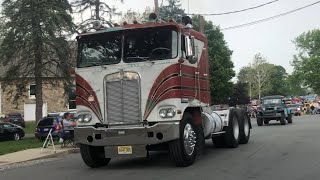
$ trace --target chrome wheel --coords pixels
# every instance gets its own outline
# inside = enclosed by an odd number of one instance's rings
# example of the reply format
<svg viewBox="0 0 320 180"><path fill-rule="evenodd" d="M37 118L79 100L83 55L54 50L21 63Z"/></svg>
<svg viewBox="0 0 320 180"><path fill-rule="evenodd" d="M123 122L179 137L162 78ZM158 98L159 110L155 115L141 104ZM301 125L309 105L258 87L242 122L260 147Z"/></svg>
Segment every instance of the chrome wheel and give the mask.
<svg viewBox="0 0 320 180"><path fill-rule="evenodd" d="M244 130L245 136L248 136L249 134L250 129L249 125L249 121L248 118L245 117L244 120Z"/></svg>
<svg viewBox="0 0 320 180"><path fill-rule="evenodd" d="M240 133L238 120L235 116L233 119L233 134L235 139L238 140L239 138L239 131Z"/></svg>
<svg viewBox="0 0 320 180"><path fill-rule="evenodd" d="M14 140L16 141L20 140L20 137L18 133L15 133L14 136Z"/></svg>
<svg viewBox="0 0 320 180"><path fill-rule="evenodd" d="M192 155L195 149L196 143L196 134L191 125L191 124L187 123L184 129L184 144L185 150L188 155Z"/></svg>

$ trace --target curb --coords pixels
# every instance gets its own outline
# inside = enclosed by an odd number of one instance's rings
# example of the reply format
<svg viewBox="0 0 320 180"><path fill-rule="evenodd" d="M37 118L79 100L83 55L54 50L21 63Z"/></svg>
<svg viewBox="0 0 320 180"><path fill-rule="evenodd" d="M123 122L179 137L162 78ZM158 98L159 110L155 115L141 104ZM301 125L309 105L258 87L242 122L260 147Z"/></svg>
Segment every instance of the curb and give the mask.
<svg viewBox="0 0 320 180"><path fill-rule="evenodd" d="M58 152L51 154L45 155L41 157L32 158L27 160L15 162L9 162L2 164L0 164L0 168L2 166L7 166L9 165L22 163L26 162L39 160L43 159L56 158L54 157L64 156L69 154L78 153L80 152L80 149L78 148L73 148L75 149L70 149L63 151Z"/></svg>
<svg viewBox="0 0 320 180"><path fill-rule="evenodd" d="M79 153L80 151L80 149L79 148L75 148L73 149L69 149L65 151L58 152L51 154L46 155L41 157L35 158L28 160L29 161L44 159L58 157L58 156L62 156L74 153Z"/></svg>

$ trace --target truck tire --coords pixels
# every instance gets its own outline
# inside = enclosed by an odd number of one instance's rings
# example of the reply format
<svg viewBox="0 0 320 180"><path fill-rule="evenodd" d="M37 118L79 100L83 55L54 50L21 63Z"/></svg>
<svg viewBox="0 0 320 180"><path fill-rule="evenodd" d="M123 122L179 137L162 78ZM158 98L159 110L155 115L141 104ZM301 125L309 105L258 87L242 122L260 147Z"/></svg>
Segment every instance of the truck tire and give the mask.
<svg viewBox="0 0 320 180"><path fill-rule="evenodd" d="M201 129L194 124L192 115L189 113L185 113L182 120L180 122L180 138L176 140L169 142L169 148L170 156L174 161L176 165L177 166L181 167L185 167L189 166L193 164L196 158L199 143L197 142L199 138L199 133L201 132L197 132Z"/></svg>
<svg viewBox="0 0 320 180"><path fill-rule="evenodd" d="M280 119L280 124L282 125L286 125L286 119L284 113L282 113L282 117Z"/></svg>
<svg viewBox="0 0 320 180"><path fill-rule="evenodd" d="M81 156L83 160L86 165L92 168L95 168L108 165L109 161L110 163L111 158L105 158L104 149L103 147L99 147L91 146L83 144L80 144L80 150Z"/></svg>
<svg viewBox="0 0 320 180"><path fill-rule="evenodd" d="M263 119L261 117L257 117L257 125L259 126L263 126Z"/></svg>
<svg viewBox="0 0 320 180"><path fill-rule="evenodd" d="M268 125L269 124L269 120L265 119L263 121L265 125Z"/></svg>
<svg viewBox="0 0 320 180"><path fill-rule="evenodd" d="M224 139L224 136L223 135L219 135L221 136L212 137L212 141L215 147L218 148L222 148L226 146Z"/></svg>
<svg viewBox="0 0 320 180"><path fill-rule="evenodd" d="M288 118L287 120L290 125L292 122L292 114L290 114L289 113Z"/></svg>
<svg viewBox="0 0 320 180"><path fill-rule="evenodd" d="M224 136L224 140L227 147L231 148L235 148L238 147L239 143L240 131L240 123L239 118L236 112L236 109L232 109L230 110L229 119L229 125L225 127L225 131L226 133L222 136Z"/></svg>
<svg viewBox="0 0 320 180"><path fill-rule="evenodd" d="M251 128L250 119L246 112L242 109L240 110L238 110L238 114L240 126L239 139L239 143L242 144L247 144L250 138L250 130Z"/></svg>

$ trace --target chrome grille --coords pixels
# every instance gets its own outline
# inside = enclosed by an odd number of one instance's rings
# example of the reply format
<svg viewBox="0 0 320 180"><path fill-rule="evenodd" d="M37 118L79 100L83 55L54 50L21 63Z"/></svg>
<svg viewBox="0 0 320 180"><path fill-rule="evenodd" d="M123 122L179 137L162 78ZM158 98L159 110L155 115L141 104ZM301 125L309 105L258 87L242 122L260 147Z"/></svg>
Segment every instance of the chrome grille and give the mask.
<svg viewBox="0 0 320 180"><path fill-rule="evenodd" d="M141 122L140 98L140 87L139 78L138 74L130 72L121 72L107 76L105 80L106 90L106 108L107 106L106 113L107 119L109 124L136 124Z"/></svg>

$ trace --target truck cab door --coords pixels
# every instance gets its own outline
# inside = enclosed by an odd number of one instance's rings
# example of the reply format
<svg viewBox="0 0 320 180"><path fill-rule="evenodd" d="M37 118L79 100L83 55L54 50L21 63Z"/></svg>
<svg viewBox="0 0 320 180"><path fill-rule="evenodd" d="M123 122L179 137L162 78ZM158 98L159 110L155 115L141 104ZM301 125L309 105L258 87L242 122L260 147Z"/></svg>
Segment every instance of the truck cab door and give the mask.
<svg viewBox="0 0 320 180"><path fill-rule="evenodd" d="M185 38L187 37L183 35L181 37L181 45L182 55L181 59L183 60L183 63L180 63L180 74L181 86L181 90L182 98L195 98L196 96L196 90L197 70L198 72L197 67L198 69L197 62L196 64L192 64L188 61L187 56L185 51L186 47L186 43Z"/></svg>

